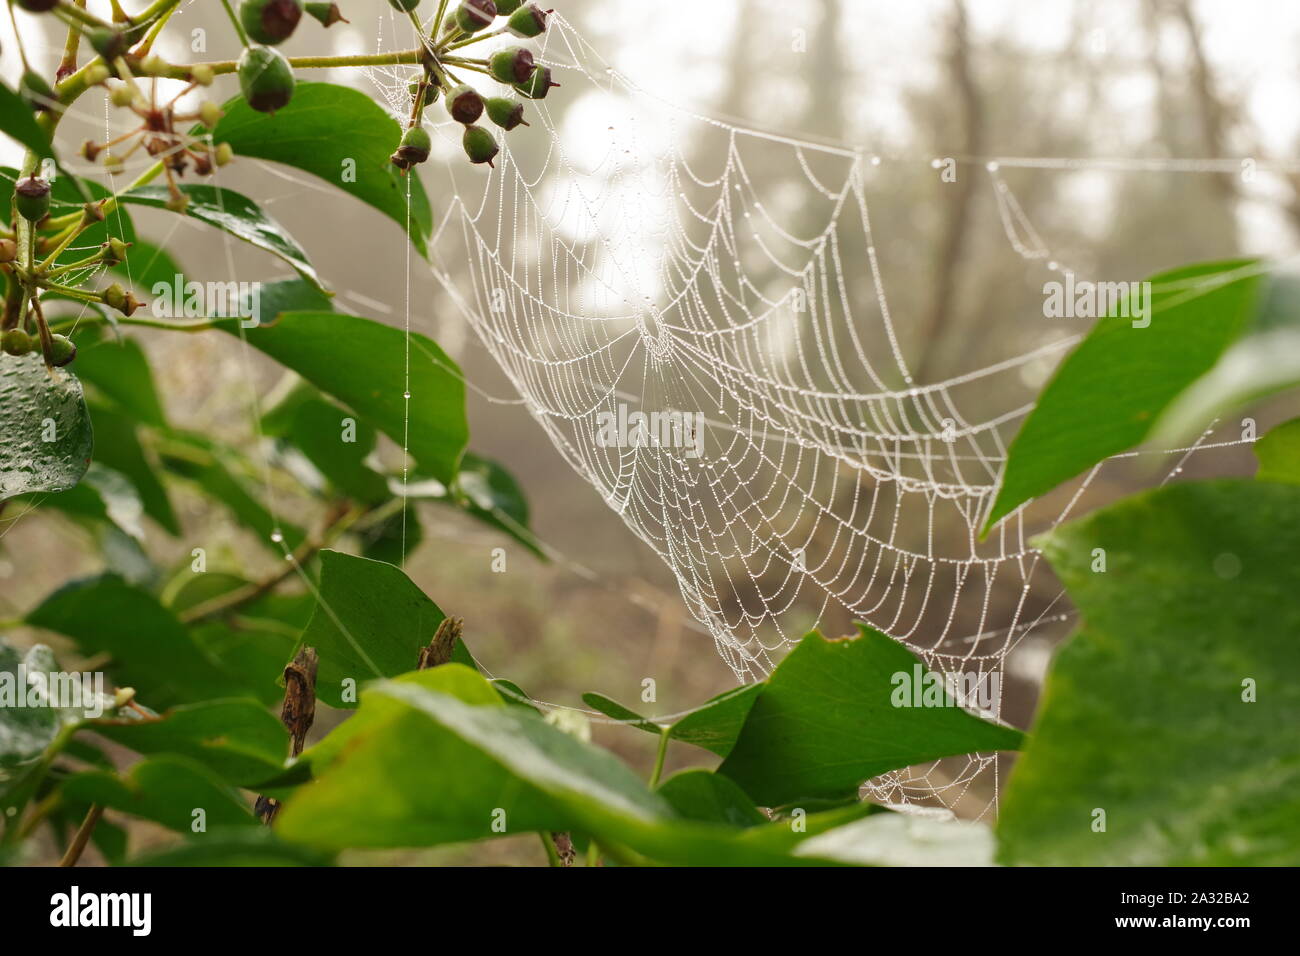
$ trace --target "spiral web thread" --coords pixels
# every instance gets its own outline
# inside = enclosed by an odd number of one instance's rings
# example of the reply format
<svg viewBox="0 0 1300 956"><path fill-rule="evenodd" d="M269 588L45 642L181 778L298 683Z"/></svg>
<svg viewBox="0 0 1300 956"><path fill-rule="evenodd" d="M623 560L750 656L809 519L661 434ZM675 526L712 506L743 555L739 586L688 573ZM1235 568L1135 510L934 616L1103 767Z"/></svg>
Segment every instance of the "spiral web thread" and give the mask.
<svg viewBox="0 0 1300 956"><path fill-rule="evenodd" d="M916 383L902 354L873 237L869 209L872 174L881 161L858 150L743 128L667 104L608 66L565 20L555 15L538 59L554 70L570 109L561 129L543 102L531 104L532 137L546 136L545 148L513 155L507 142L489 176L448 163L454 197L434 239L435 273L562 456L672 571L686 605L740 680L759 679L809 629L830 620L862 620L909 647L933 670L988 682L1017 645L1040 628L1067 619L1060 591L1030 603L1041 559L1020 511L978 539L996 492L1009 441L1031 404L976 418L965 410L1015 387L1024 365L1063 355L1078 336L937 384ZM887 803L952 806L996 757L975 755L886 774L866 785L865 794ZM700 437L688 426L654 443L611 445L601 432L623 412L698 413ZM1048 261L1049 251L1000 175L998 162L987 164L1006 238L1024 259ZM1064 518L1092 479L1090 474L1052 525ZM1179 461L1212 444L1207 432ZM453 146L460 128L439 127ZM375 79L400 97L405 87Z"/></svg>

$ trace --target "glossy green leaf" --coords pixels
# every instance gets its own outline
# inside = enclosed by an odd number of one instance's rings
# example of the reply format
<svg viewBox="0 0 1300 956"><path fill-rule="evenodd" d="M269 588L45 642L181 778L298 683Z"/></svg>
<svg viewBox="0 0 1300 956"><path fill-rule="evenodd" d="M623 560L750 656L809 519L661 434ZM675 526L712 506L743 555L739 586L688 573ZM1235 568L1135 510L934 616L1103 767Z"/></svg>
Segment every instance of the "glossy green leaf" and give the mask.
<svg viewBox="0 0 1300 956"><path fill-rule="evenodd" d="M1259 463L1256 479L1262 481L1300 483L1300 418L1296 418L1275 427L1256 441L1253 449Z"/></svg>
<svg viewBox="0 0 1300 956"><path fill-rule="evenodd" d="M145 449L141 442L140 433L131 418L119 412L100 405L91 405L91 414L98 440L94 452L94 461L125 476L135 488L145 513L171 534L178 535L181 529L166 489L160 480L152 452Z"/></svg>
<svg viewBox="0 0 1300 956"><path fill-rule="evenodd" d="M163 755L140 762L122 777L103 771L91 771L71 777L63 785L64 792L71 798L101 805L138 817L156 822L179 832L192 833L200 810L205 826L255 826L256 821L239 794L202 765L186 758L172 755Z"/></svg>
<svg viewBox="0 0 1300 956"><path fill-rule="evenodd" d="M282 163L308 172L381 211L409 233L412 244L425 257L433 219L428 199L417 174L403 175L388 159L401 138L401 125L368 94L346 87L320 82L302 82L297 85L291 102L272 116L255 111L240 97L225 103L226 114L212 131L215 143L229 143L237 155Z"/></svg>
<svg viewBox="0 0 1300 956"><path fill-rule="evenodd" d="M1159 416L1183 390L1212 367L1252 320L1266 281L1252 261L1201 264L1152 276L1151 317L1146 327L1134 327L1134 320L1117 314L1101 319L1078 347L1061 364L1011 444L999 491L984 530L1024 504L1107 458L1143 442Z"/></svg>
<svg viewBox="0 0 1300 956"><path fill-rule="evenodd" d="M858 866L931 867L950 866L973 867L994 865L995 841L991 830L986 824L932 818L927 816L898 813L874 814L809 838L796 847L796 855L818 857Z"/></svg>
<svg viewBox="0 0 1300 956"><path fill-rule="evenodd" d="M529 527L529 508L523 490L514 477L499 464L467 451L463 456L456 478L449 486L436 479L413 474L404 484L399 477L389 478L389 491L395 496L437 501L456 507L513 538L538 557L545 560L545 555Z"/></svg>
<svg viewBox="0 0 1300 956"><path fill-rule="evenodd" d="M319 285L319 279L305 252L281 225L266 215L254 201L241 194L231 190L204 184L191 184L178 187L189 200L186 214L280 258L306 279ZM169 192L167 186L142 186L125 193L120 198L122 202L162 209L168 204Z"/></svg>
<svg viewBox="0 0 1300 956"><path fill-rule="evenodd" d="M52 684L50 676L61 673L52 651L44 645L35 645L23 653L0 638L0 768L11 767L38 757L65 727L79 723L112 703L96 694L92 679L88 682L75 675L67 675L68 684L57 678ZM73 707L61 692L65 687L70 692L81 696L82 707Z"/></svg>
<svg viewBox="0 0 1300 956"><path fill-rule="evenodd" d="M765 824L769 821L755 806L752 800L730 779L704 769L692 769L678 773L663 782L657 789L658 794L669 803L678 814L685 819L738 827L747 827Z"/></svg>
<svg viewBox="0 0 1300 956"><path fill-rule="evenodd" d="M155 709L178 703L239 695L243 689L242 682L200 649L173 614L148 593L112 574L67 583L47 597L26 619L29 624L70 636L85 655L108 654L113 658L110 667L118 686L134 686L139 699Z"/></svg>
<svg viewBox="0 0 1300 956"><path fill-rule="evenodd" d="M321 567L319 590L320 601L301 639L301 644L315 648L320 656L317 683L318 698L335 707L355 707L355 693L347 701L344 696L369 680L400 675L415 668L420 650L430 643L445 614L398 568L393 565L326 549L320 553Z"/></svg>
<svg viewBox="0 0 1300 956"><path fill-rule="evenodd" d="M137 541L143 538L142 522L144 510L136 488L124 475L97 462L92 463L79 485L66 491L34 497L34 503L41 507L57 509L73 517L110 523L124 534Z"/></svg>
<svg viewBox="0 0 1300 956"><path fill-rule="evenodd" d="M285 440L300 450L335 490L342 495L362 504L377 504L389 498L387 483L384 477L369 467L366 460L375 448L377 435L374 429L365 422L357 420L351 412L323 399L305 400L298 404Z"/></svg>
<svg viewBox="0 0 1300 956"><path fill-rule="evenodd" d="M93 431L80 383L75 375L65 368L48 371L39 352L20 357L5 355L0 363L0 432L5 438L0 444L0 501L22 494L61 491L71 488L79 482L89 466L93 445Z"/></svg>
<svg viewBox="0 0 1300 956"><path fill-rule="evenodd" d="M732 778L762 806L780 806L802 798L837 797L854 791L863 781L884 772L953 755L1018 748L1022 735L1016 730L985 721L960 708L940 685L941 706L912 706L899 690L916 683L913 675L926 673L911 651L877 631L860 625L860 636L830 640L814 632L803 639L770 676L749 713L738 739L718 772Z"/></svg>
<svg viewBox="0 0 1300 956"><path fill-rule="evenodd" d="M714 697L699 707L677 717L670 726L669 734L671 738L695 745L723 757L730 752L764 684L756 683L728 691ZM597 693L587 693L581 698L589 706L614 719L626 722L631 726L657 735L662 731L660 725Z"/></svg>
<svg viewBox="0 0 1300 956"><path fill-rule="evenodd" d="M405 446L421 467L445 483L456 474L468 439L464 382L458 367L431 339L413 332L410 337L410 402L405 401L407 343L405 331L357 316L328 312L290 312L281 314L275 323L245 330L246 341L336 399L398 443ZM220 322L221 329L238 335L238 322Z"/></svg>
<svg viewBox="0 0 1300 956"><path fill-rule="evenodd" d="M248 699L225 699L178 706L168 710L155 719L130 715L97 721L92 727L98 734L142 754L180 754L202 764L233 785L251 786L274 776L282 770L289 746L287 733L282 723L259 703Z"/></svg>
<svg viewBox="0 0 1300 956"><path fill-rule="evenodd" d="M0 84L0 131L41 158L53 157L54 153L49 137L36 121L34 112L19 94L9 88L7 84Z"/></svg>
<svg viewBox="0 0 1300 956"><path fill-rule="evenodd" d="M1296 865L1300 860L1300 684L1295 680L1300 627L1299 486L1252 481L1178 484L1133 497L1055 530L1038 541L1082 613L1084 627L1059 652L1047 679L1033 736L1013 771L1001 808L998 835L1003 862L1060 865ZM1106 573L1093 572L1096 548L1105 549Z"/></svg>

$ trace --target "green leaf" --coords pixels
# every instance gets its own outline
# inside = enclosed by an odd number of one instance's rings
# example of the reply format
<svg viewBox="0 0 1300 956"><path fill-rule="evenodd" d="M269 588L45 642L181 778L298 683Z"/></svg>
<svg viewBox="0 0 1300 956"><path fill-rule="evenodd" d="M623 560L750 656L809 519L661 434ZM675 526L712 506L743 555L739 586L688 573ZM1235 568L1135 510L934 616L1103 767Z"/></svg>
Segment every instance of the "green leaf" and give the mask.
<svg viewBox="0 0 1300 956"><path fill-rule="evenodd" d="M97 720L92 726L96 733L142 754L180 754L202 764L231 784L252 786L277 774L282 770L289 745L287 733L281 722L260 704L252 700L236 698L176 706L155 718L128 716Z"/></svg>
<svg viewBox="0 0 1300 956"><path fill-rule="evenodd" d="M464 381L456 364L431 340L414 332L410 337L410 402L403 398L408 344L403 330L357 316L328 312L287 312L273 324L245 330L247 342L352 409L357 414L401 445L405 443L421 467L446 484L456 474L468 439ZM220 328L235 335L240 332L237 321L219 322Z"/></svg>
<svg viewBox="0 0 1300 956"><path fill-rule="evenodd" d="M37 122L32 108L15 92L5 84L0 84L0 131L41 158L52 158L54 154L50 139Z"/></svg>
<svg viewBox="0 0 1300 956"><path fill-rule="evenodd" d="M1049 674L1032 737L1011 776L997 825L1002 862L1062 865L1296 865L1300 860L1300 684L1296 680L1296 636L1300 631L1300 563L1295 558L1300 537L1300 487L1250 480L1171 485L1121 502L1044 535L1039 542L1083 615L1084 627L1060 650ZM1095 548L1105 549L1106 573L1093 573ZM1093 827L1103 810L1105 830Z"/></svg>
<svg viewBox="0 0 1300 956"><path fill-rule="evenodd" d="M750 827L764 824L769 821L755 806L752 800L730 779L703 769L691 769L675 774L660 785L657 792L685 819L738 827Z"/></svg>
<svg viewBox="0 0 1300 956"><path fill-rule="evenodd" d="M1245 260L1197 265L1152 276L1151 316L1148 327L1134 327L1132 319L1115 314L1100 320L1080 345L1066 358L1040 396L1011 445L998 493L984 531L1021 506L1105 459L1143 442L1164 409L1189 385L1212 368L1226 348L1245 330L1255 311L1264 282L1254 262Z"/></svg>
<svg viewBox="0 0 1300 956"><path fill-rule="evenodd" d="M85 693L84 707L72 708L59 692L63 684L51 685L50 676L60 671L52 652L47 646L37 644L23 654L0 638L0 768L15 766L40 756L66 726L79 724L87 714L112 702L96 696L93 687L76 678L77 694Z"/></svg>
<svg viewBox="0 0 1300 956"><path fill-rule="evenodd" d="M71 516L88 520L109 523L131 538L140 541L144 535L141 523L144 513L142 503L134 486L124 475L97 462L93 462L79 485L66 491L37 498L34 504L60 510Z"/></svg>
<svg viewBox="0 0 1300 956"><path fill-rule="evenodd" d="M669 737L695 745L723 757L730 753L753 706L765 684L756 683L725 692L679 717L670 726ZM656 735L661 733L662 726L597 693L583 694L584 703L605 715Z"/></svg>
<svg viewBox="0 0 1300 956"><path fill-rule="evenodd" d="M39 351L21 357L5 356L0 365L0 434L5 438L0 444L0 501L22 494L62 491L73 487L79 482L89 466L93 444L93 433L81 386L76 376L66 369L47 370Z"/></svg>
<svg viewBox="0 0 1300 956"><path fill-rule="evenodd" d="M240 478L226 467L226 462L241 463L243 458L233 449L219 445L203 436L191 433L170 432L168 445L163 449L161 457L169 470L194 482L208 495L225 505L239 521L253 532L260 542L279 555L280 547L273 542L273 535L279 531L285 546L293 550L303 541L305 534L303 530L274 516L259 500L267 497L263 487L256 496Z"/></svg>
<svg viewBox="0 0 1300 956"><path fill-rule="evenodd" d="M1161 416L1153 432L1152 442L1173 445L1192 439L1216 418L1284 390L1300 385L1300 327L1276 329L1248 336L1228 349L1214 367L1195 381L1175 399Z"/></svg>
<svg viewBox="0 0 1300 956"><path fill-rule="evenodd" d="M401 137L401 126L366 93L338 85L314 82L297 84L291 104L271 116L255 111L240 97L224 105L226 113L213 132L214 142L229 143L237 155L279 162L308 172L376 208L408 231L412 243L422 256L427 256L427 241L432 229L432 211L418 175L403 176L388 159ZM410 212L406 200L410 190Z"/></svg>
<svg viewBox="0 0 1300 956"><path fill-rule="evenodd" d="M962 709L940 684L942 706L911 706L900 692L910 682L925 685L939 678L926 673L911 651L879 632L859 624L860 636L830 640L814 632L805 637L772 673L752 707L737 740L718 772L732 778L762 806L779 806L803 798L830 798L853 792L863 781L887 771L959 754L1017 749L1023 736L1018 731L982 720Z"/></svg>
<svg viewBox="0 0 1300 956"><path fill-rule="evenodd" d="M334 860L328 855L312 849L280 840L273 830L266 828L238 827L214 830L180 845L133 859L127 865L141 867L271 867L332 866Z"/></svg>
<svg viewBox="0 0 1300 956"><path fill-rule="evenodd" d="M367 465L366 460L375 449L377 434L367 423L357 421L352 413L326 400L317 398L305 400L298 404L285 440L300 450L331 486L344 496L363 504L378 504L389 497L386 479Z"/></svg>
<svg viewBox="0 0 1300 956"><path fill-rule="evenodd" d="M1300 418L1296 418L1275 427L1255 442L1253 449L1259 463L1256 479L1262 481L1300 483Z"/></svg>
<svg viewBox="0 0 1300 956"><path fill-rule="evenodd" d="M966 867L994 865L995 843L991 829L985 824L941 819L898 813L884 813L872 815L812 837L802 842L795 851L796 855L817 857L860 866L919 867L955 866Z"/></svg>
<svg viewBox="0 0 1300 956"><path fill-rule="evenodd" d="M110 654L113 660L111 667L119 685L135 687L140 699L156 709L177 703L238 695L243 691L243 682L227 672L197 646L180 622L150 594L129 584L116 575L105 575L68 583L48 596L26 619L29 624L70 636L85 655Z"/></svg>
<svg viewBox="0 0 1300 956"><path fill-rule="evenodd" d="M94 454L94 461L124 475L134 487L146 514L171 534L179 536L181 529L166 490L158 476L152 456L141 444L139 432L132 420L125 415L100 405L91 405L91 411L98 439Z"/></svg>
<svg viewBox="0 0 1300 956"><path fill-rule="evenodd" d="M356 699L344 701L345 679L353 689L372 679L400 675L415 668L420 650L429 644L445 614L400 569L392 565L327 549L321 552L320 601L299 643L315 648L320 656L317 683L318 698L334 707L354 707Z"/></svg>
<svg viewBox="0 0 1300 956"><path fill-rule="evenodd" d="M306 279L319 286L319 279L305 252L283 227L266 215L254 201L239 193L223 188L200 184L192 184L179 187L189 201L185 214L281 258ZM166 208L170 193L166 186L142 186L120 195L121 202L162 209Z"/></svg>
<svg viewBox="0 0 1300 956"><path fill-rule="evenodd" d="M462 458L456 478L450 487L437 479L414 475L404 484L399 477L390 478L387 485L394 496L437 501L457 507L481 521L503 532L521 544L538 557L545 560L545 556L529 527L529 509L523 490L513 476L499 464L467 451Z"/></svg>
<svg viewBox="0 0 1300 956"><path fill-rule="evenodd" d="M172 830L191 833L196 811L202 809L206 825L216 827L226 826L255 825L256 821L239 795L204 766L187 758L171 755L163 755L140 762L122 777L103 771L89 771L69 778L63 785L63 792L70 798L97 804L162 824Z"/></svg>
<svg viewBox="0 0 1300 956"><path fill-rule="evenodd" d="M137 341L131 338L118 338L110 336L90 341L78 340L78 352L75 362L76 371L83 382L88 383L122 412L149 426L163 428L167 425L161 402L155 387L149 363Z"/></svg>

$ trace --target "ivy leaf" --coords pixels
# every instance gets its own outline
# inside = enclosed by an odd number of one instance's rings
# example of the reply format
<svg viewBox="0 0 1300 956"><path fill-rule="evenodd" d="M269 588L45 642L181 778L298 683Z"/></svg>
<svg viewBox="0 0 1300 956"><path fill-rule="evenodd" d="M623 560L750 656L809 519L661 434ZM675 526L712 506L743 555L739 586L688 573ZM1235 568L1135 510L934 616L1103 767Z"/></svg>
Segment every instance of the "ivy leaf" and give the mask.
<svg viewBox="0 0 1300 956"><path fill-rule="evenodd" d="M85 655L110 654L118 685L135 687L141 700L156 708L182 702L240 695L244 687L240 680L228 673L196 645L181 623L149 593L133 586L116 575L105 575L68 583L48 596L27 618L26 623L70 636Z"/></svg>
<svg viewBox="0 0 1300 956"><path fill-rule="evenodd" d="M1300 684L1296 682L1296 634L1300 632L1300 568L1294 553L1300 534L1300 486L1252 481L1217 481L1173 485L1130 498L1057 529L1037 540L1083 615L1084 627L1059 651L1046 682L1033 735L1011 776L998 822L1002 862L1057 865L1294 865L1300 862ZM1105 549L1106 573L1093 572L1095 548ZM1104 810L1104 831L1093 825Z"/></svg>
<svg viewBox="0 0 1300 956"><path fill-rule="evenodd" d="M265 214L258 205L246 196L228 189L202 184L191 184L178 187L189 201L185 214L279 257L310 282L320 287L318 275L302 249L283 227ZM162 209L166 209L170 194L166 186L142 186L120 195L121 202Z"/></svg>
<svg viewBox="0 0 1300 956"><path fill-rule="evenodd" d="M957 706L936 675L928 675L911 651L879 632L859 624L860 636L833 640L812 632L796 646L764 683L735 744L717 772L732 778L761 805L776 807L803 798L832 798L854 791L864 781L886 771L954 755L1019 748L1022 736L1018 731L980 719ZM934 706L899 705L900 690L917 677L941 691L942 703Z"/></svg>
<svg viewBox="0 0 1300 956"><path fill-rule="evenodd" d="M91 771L75 775L63 783L63 791L69 798L97 804L155 822L176 831L190 833L195 820L194 811L203 810L205 825L218 826L256 825L256 821L236 791L200 764L181 756L163 755L139 763L122 777L103 771Z"/></svg>
<svg viewBox="0 0 1300 956"><path fill-rule="evenodd" d="M668 733L671 738L695 745L723 757L730 753L753 706L764 686L761 682L730 690L718 695L683 715L669 725ZM663 731L661 726L599 693L586 693L582 698L587 705L607 716L625 722L630 726L658 735Z"/></svg>
<svg viewBox="0 0 1300 956"><path fill-rule="evenodd" d="M321 552L320 601L298 645L314 647L320 655L317 683L318 698L334 707L355 707L357 698L344 699L345 679L353 690L365 681L402 674L415 668L420 650L429 644L445 615L400 569L392 565L327 549Z"/></svg>
<svg viewBox="0 0 1300 956"><path fill-rule="evenodd" d="M225 699L178 706L153 719L129 717L102 719L91 725L98 734L142 754L180 754L202 764L231 784L252 786L277 774L283 767L289 744L285 727L258 702L246 699Z"/></svg>
<svg viewBox="0 0 1300 956"><path fill-rule="evenodd" d="M1300 418L1296 418L1275 427L1255 442L1253 449L1259 463L1256 479L1262 481L1300 483Z"/></svg>
<svg viewBox="0 0 1300 956"><path fill-rule="evenodd" d="M298 83L291 103L271 116L253 110L241 96L224 104L225 115L213 131L214 143L228 143L237 155L282 163L309 172L384 213L408 232L412 244L425 257L433 219L428 199L417 174L402 175L388 160L401 138L402 126L369 96L351 88L325 83ZM410 191L410 213L406 201Z"/></svg>
<svg viewBox="0 0 1300 956"><path fill-rule="evenodd" d="M338 400L401 445L406 445L421 467L446 484L456 475L468 438L464 382L458 367L431 339L413 332L410 336L410 403L403 398L408 344L403 330L356 316L331 312L286 312L272 324L244 330L247 342ZM238 323L232 320L217 323L224 331L239 334Z"/></svg>
<svg viewBox="0 0 1300 956"><path fill-rule="evenodd" d="M1134 327L1132 319L1116 314L1102 319L1056 371L1012 443L998 492L984 532L1029 500L1047 492L1107 458L1143 442L1159 416L1185 388L1212 368L1226 348L1245 330L1262 298L1261 287L1265 284L1252 261L1200 264L1152 276L1151 316L1148 327Z"/></svg>
<svg viewBox="0 0 1300 956"><path fill-rule="evenodd" d="M0 365L0 433L5 437L0 446L0 501L22 494L60 491L75 487L89 467L93 443L93 432L80 381L66 369L47 370L38 350L23 357L5 356Z"/></svg>

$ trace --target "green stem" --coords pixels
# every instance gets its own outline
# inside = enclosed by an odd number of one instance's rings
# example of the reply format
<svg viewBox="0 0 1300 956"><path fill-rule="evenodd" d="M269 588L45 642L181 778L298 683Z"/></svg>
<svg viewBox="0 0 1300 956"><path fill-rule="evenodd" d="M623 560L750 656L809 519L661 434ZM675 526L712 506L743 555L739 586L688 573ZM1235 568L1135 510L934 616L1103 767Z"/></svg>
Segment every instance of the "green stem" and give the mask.
<svg viewBox="0 0 1300 956"><path fill-rule="evenodd" d="M546 851L549 867L561 867L563 865L558 852L549 834L544 831L539 831L538 834Z"/></svg>
<svg viewBox="0 0 1300 956"><path fill-rule="evenodd" d="M222 4L232 23L236 31L243 46L248 47L252 45L250 40L240 21L228 0L221 0Z"/></svg>
<svg viewBox="0 0 1300 956"><path fill-rule="evenodd" d="M471 45L477 42L508 33L508 27L502 27L495 30L484 33L478 33L452 43L446 44L442 48L449 51Z"/></svg>
<svg viewBox="0 0 1300 956"><path fill-rule="evenodd" d="M88 27L99 28L107 28L111 29L111 25L83 8L70 3L65 0L61 0L55 9L56 14L71 26L73 21Z"/></svg>
<svg viewBox="0 0 1300 956"><path fill-rule="evenodd" d="M670 734L671 726L663 726L661 730L659 743L655 762L649 784L652 789L658 785L664 766Z"/></svg>

